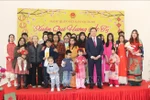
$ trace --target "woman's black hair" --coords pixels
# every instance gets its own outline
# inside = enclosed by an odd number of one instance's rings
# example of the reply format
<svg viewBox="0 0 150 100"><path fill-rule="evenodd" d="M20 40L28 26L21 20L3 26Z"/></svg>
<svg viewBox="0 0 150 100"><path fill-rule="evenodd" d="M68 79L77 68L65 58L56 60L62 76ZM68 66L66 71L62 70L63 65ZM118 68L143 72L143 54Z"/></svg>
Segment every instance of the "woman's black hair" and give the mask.
<svg viewBox="0 0 150 100"><path fill-rule="evenodd" d="M88 33L88 38L89 38L91 33Z"/></svg>
<svg viewBox="0 0 150 100"><path fill-rule="evenodd" d="M55 36L56 35L58 38L58 43L60 41L60 37L57 35L59 34L53 34L53 37ZM53 43L54 41L54 37L53 39Z"/></svg>
<svg viewBox="0 0 150 100"><path fill-rule="evenodd" d="M96 37L100 37L101 38L105 36L102 34L100 34ZM102 40L103 46L105 44L105 40L104 39Z"/></svg>
<svg viewBox="0 0 150 100"><path fill-rule="evenodd" d="M118 40L118 44L120 44L120 37L123 37L124 41L123 40L124 45L126 41L125 40L125 36L121 35L119 35Z"/></svg>
<svg viewBox="0 0 150 100"><path fill-rule="evenodd" d="M106 47L110 46L109 45L109 37L111 34L112 38L112 43L114 47L114 37L112 33L108 33L107 38Z"/></svg>
<svg viewBox="0 0 150 100"><path fill-rule="evenodd" d="M21 38L19 38L17 47L18 47L22 46L18 43L21 41L22 38L24 40L24 45L26 48L27 44L26 46L26 42L25 38L21 37Z"/></svg>
<svg viewBox="0 0 150 100"><path fill-rule="evenodd" d="M73 32L71 36L72 38L74 34L76 39L77 39L77 35L74 33Z"/></svg>
<svg viewBox="0 0 150 100"><path fill-rule="evenodd" d="M10 36L13 36L15 40L15 35L14 34L10 34L8 37L8 42L10 42Z"/></svg>
<svg viewBox="0 0 150 100"><path fill-rule="evenodd" d="M64 37L63 38L67 36L69 39L68 35L64 35Z"/></svg>
<svg viewBox="0 0 150 100"><path fill-rule="evenodd" d="M61 31L57 31L56 33L57 35L61 34L62 36L62 32Z"/></svg>
<svg viewBox="0 0 150 100"><path fill-rule="evenodd" d="M135 40L137 42L139 42L139 34L137 30L135 29L134 29L131 34L130 40L129 40L131 44L132 42L133 44L134 40L132 36L133 32L136 32L137 36Z"/></svg>
<svg viewBox="0 0 150 100"><path fill-rule="evenodd" d="M71 35L69 36L73 35L69 32L67 32L66 35Z"/></svg>
<svg viewBox="0 0 150 100"><path fill-rule="evenodd" d="M71 37L70 40L73 39L75 42L74 47L73 45L72 50L76 45L77 47L77 41L75 37ZM69 48L71 46L69 41Z"/></svg>
<svg viewBox="0 0 150 100"><path fill-rule="evenodd" d="M84 32L80 32L79 34L79 38L78 43L77 43L79 47L84 43L85 45L86 39L86 34ZM85 39L83 40L80 39L81 35L84 35L85 37Z"/></svg>
<svg viewBox="0 0 150 100"><path fill-rule="evenodd" d="M54 35L53 32L48 32L48 35L52 35L53 36Z"/></svg>

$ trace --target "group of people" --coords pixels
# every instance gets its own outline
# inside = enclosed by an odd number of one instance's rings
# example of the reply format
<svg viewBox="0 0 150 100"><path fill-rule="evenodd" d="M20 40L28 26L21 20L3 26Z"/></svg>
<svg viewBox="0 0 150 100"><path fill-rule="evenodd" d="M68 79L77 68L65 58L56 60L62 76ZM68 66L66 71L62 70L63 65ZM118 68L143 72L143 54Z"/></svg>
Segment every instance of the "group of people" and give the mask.
<svg viewBox="0 0 150 100"><path fill-rule="evenodd" d="M14 42L16 37L12 34L9 35L7 49L8 56L6 58L7 80L8 78L7 86L11 87L12 85L10 81L12 77L14 80L14 85L18 91L21 87L21 79L23 79L23 88L27 89L30 84L32 85L32 88L40 87L47 88L51 85L51 91L55 91L54 90L56 84L57 91L60 91L60 85L62 85L62 90L69 89L76 87L77 89L82 88L86 88L87 84L89 84L91 90L96 84L98 88L102 89L104 83L108 83L110 87L114 86L118 88L120 84L124 85L128 84L132 86L140 86L142 81L142 63L144 55L143 45L140 39L139 40L139 35L137 30L132 31L130 39L126 41L124 34L123 30L118 33L118 39L115 43L113 33L108 33L106 43L103 34L97 34L97 29L94 27L92 27L87 37L84 32L80 32L78 36L74 33L72 34L69 32L66 33L62 39L62 32L59 31L55 34L51 32L44 31L42 39L40 41L38 36L32 36L30 41L27 33L23 33L18 41L18 46Z"/></svg>

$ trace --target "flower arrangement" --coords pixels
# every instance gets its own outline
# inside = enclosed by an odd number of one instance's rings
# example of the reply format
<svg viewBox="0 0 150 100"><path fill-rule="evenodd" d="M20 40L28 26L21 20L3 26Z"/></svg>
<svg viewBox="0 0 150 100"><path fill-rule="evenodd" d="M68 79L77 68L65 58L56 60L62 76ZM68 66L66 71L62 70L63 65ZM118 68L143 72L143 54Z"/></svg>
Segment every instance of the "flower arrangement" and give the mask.
<svg viewBox="0 0 150 100"><path fill-rule="evenodd" d="M5 69L0 66L0 83L1 81L1 80L5 78L6 77L5 74L6 69ZM3 90L2 86L1 88L0 86L0 90Z"/></svg>

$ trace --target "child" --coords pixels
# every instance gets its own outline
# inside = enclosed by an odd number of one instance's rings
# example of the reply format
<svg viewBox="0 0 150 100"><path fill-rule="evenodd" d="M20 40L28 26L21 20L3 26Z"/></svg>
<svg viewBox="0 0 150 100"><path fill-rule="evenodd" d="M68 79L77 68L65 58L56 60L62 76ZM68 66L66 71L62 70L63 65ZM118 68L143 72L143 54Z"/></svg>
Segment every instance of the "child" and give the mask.
<svg viewBox="0 0 150 100"><path fill-rule="evenodd" d="M58 74L59 68L58 66L55 62L54 64L54 60L53 57L48 57L47 61L48 60L47 72L50 76L51 82L51 92L55 91L54 90L55 84L57 85L57 91L60 91L60 86L59 73Z"/></svg>
<svg viewBox="0 0 150 100"><path fill-rule="evenodd" d="M51 47L52 43L52 40L48 40L44 43L46 43L46 46L42 52L41 51L41 56L43 60L43 65L44 69L43 67L43 72L44 76L43 74L44 78L44 88L48 88L48 75L47 70L48 62L47 58L51 56L51 58L52 56L55 62L56 56L56 52L55 54L54 49L55 48Z"/></svg>
<svg viewBox="0 0 150 100"><path fill-rule="evenodd" d="M118 82L119 78L118 71L118 67L120 60L118 56L115 52L115 48L113 46L112 48L112 55L110 57L109 62L110 66L109 79L110 87L114 87L112 86L115 85L115 87L119 87L119 83Z"/></svg>
<svg viewBox="0 0 150 100"><path fill-rule="evenodd" d="M15 76L14 70L12 66L12 64L14 57L14 50L16 46L15 42L14 44L15 37L12 33L11 35L10 33L8 41L9 43L7 45L7 52L8 56L6 58L6 71L7 69L6 76L7 80L8 78L7 87L11 87L11 82L10 81L12 77L14 80L14 84L15 88L17 85L16 78L16 74Z"/></svg>
<svg viewBox="0 0 150 100"><path fill-rule="evenodd" d="M126 48L131 51L135 51L135 46L131 45L130 42L127 42L125 45ZM141 56L142 54L143 53L135 52L136 57L137 56Z"/></svg>
<svg viewBox="0 0 150 100"><path fill-rule="evenodd" d="M76 69L76 87L77 89L82 88L86 88L84 84L86 76L84 75L86 75L85 70L85 66L87 62L85 57L83 56L84 52L84 50L83 49L79 49L77 50L78 56L78 58L77 56L75 61Z"/></svg>
<svg viewBox="0 0 150 100"><path fill-rule="evenodd" d="M27 52L29 51L25 50L25 46L21 46L19 50L18 49L18 53L22 54L21 55L21 57L19 57L18 56L16 65L15 70L16 75L17 73L17 77L18 85L16 89L17 89L17 90L21 88L21 76L23 76L23 80L24 84L23 88L27 89L25 88L27 88L26 81L26 74L29 74L29 72L27 68L27 64L26 55L29 53Z"/></svg>
<svg viewBox="0 0 150 100"><path fill-rule="evenodd" d="M63 69L63 82L62 80L63 88L61 89L65 90L66 88L70 89L71 88L70 85L72 75L73 69L73 59L72 61L71 56L72 52L69 50L67 50L66 53L66 58L64 58L61 65L62 65Z"/></svg>

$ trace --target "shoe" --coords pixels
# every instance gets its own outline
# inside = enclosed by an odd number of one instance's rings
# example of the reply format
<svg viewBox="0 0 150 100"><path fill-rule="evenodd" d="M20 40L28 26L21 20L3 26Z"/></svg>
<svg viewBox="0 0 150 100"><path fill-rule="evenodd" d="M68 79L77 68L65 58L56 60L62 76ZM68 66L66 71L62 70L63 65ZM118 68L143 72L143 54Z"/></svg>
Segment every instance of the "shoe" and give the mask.
<svg viewBox="0 0 150 100"><path fill-rule="evenodd" d="M51 88L51 92L55 91L54 90L54 88Z"/></svg>
<svg viewBox="0 0 150 100"><path fill-rule="evenodd" d="M104 89L103 88L101 85L97 87L100 89Z"/></svg>
<svg viewBox="0 0 150 100"><path fill-rule="evenodd" d="M7 87L11 87L12 86L10 82L8 82Z"/></svg>
<svg viewBox="0 0 150 100"><path fill-rule="evenodd" d="M67 87L63 87L62 90L65 90L66 88Z"/></svg>
<svg viewBox="0 0 150 100"><path fill-rule="evenodd" d="M83 86L81 87L84 89L87 87Z"/></svg>
<svg viewBox="0 0 150 100"><path fill-rule="evenodd" d="M113 87L112 83L111 85L110 83L109 87Z"/></svg>
<svg viewBox="0 0 150 100"><path fill-rule="evenodd" d="M17 90L21 89L21 86L17 86L16 89Z"/></svg>
<svg viewBox="0 0 150 100"><path fill-rule="evenodd" d="M43 88L48 88L48 86L43 86Z"/></svg>
<svg viewBox="0 0 150 100"><path fill-rule="evenodd" d="M32 86L32 88L36 88L36 86Z"/></svg>
<svg viewBox="0 0 150 100"><path fill-rule="evenodd" d="M115 87L119 87L119 85L115 85Z"/></svg>
<svg viewBox="0 0 150 100"><path fill-rule="evenodd" d="M27 86L23 86L24 89L28 89L28 87Z"/></svg>
<svg viewBox="0 0 150 100"><path fill-rule="evenodd" d="M94 88L91 84L90 87L90 89L93 89Z"/></svg>
<svg viewBox="0 0 150 100"><path fill-rule="evenodd" d="M41 85L38 85L38 88L41 88Z"/></svg>
<svg viewBox="0 0 150 100"><path fill-rule="evenodd" d="M71 86L67 86L67 89L72 89L72 87Z"/></svg>
<svg viewBox="0 0 150 100"><path fill-rule="evenodd" d="M14 87L17 87L18 85L16 81L14 81Z"/></svg>
<svg viewBox="0 0 150 100"><path fill-rule="evenodd" d="M57 88L58 93L60 90L60 88Z"/></svg>

